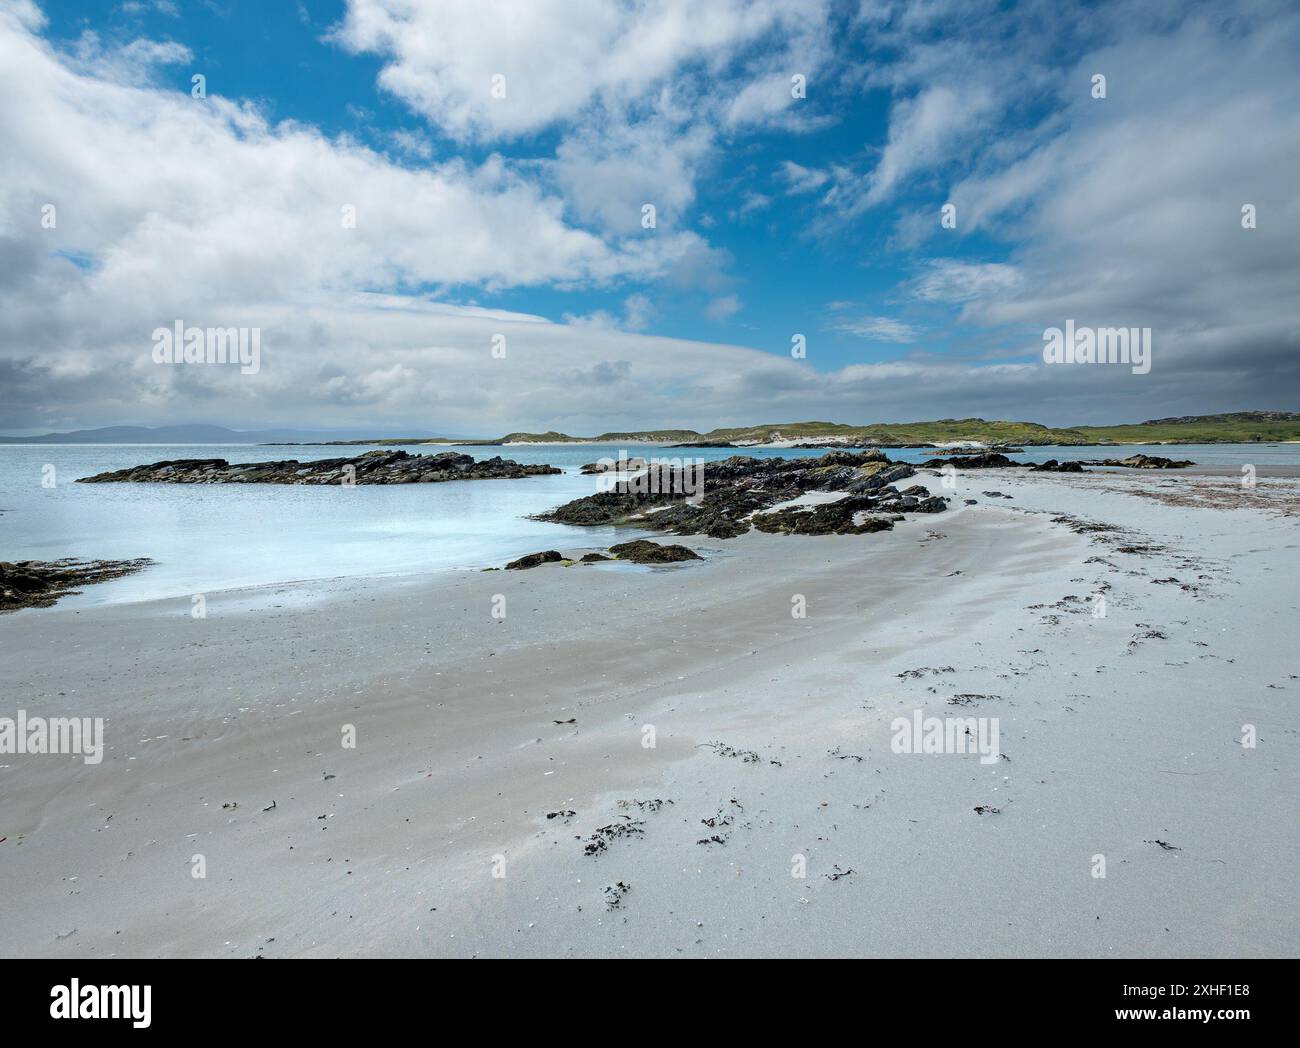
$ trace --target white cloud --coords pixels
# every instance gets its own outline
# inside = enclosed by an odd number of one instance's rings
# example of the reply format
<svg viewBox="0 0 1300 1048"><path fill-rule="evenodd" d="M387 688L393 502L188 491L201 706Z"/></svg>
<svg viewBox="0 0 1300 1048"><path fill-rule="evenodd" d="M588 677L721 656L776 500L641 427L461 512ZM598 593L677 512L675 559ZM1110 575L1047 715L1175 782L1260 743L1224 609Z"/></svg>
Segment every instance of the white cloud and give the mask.
<svg viewBox="0 0 1300 1048"><path fill-rule="evenodd" d="M625 318L624 325L628 330L637 331L642 330L648 327L655 314L655 308L649 297L644 294L639 293L629 296L625 301Z"/></svg>
<svg viewBox="0 0 1300 1048"><path fill-rule="evenodd" d="M356 293L368 289L614 286L624 279L692 280L712 264L708 247L696 235L660 229L650 236L604 239L567 223L564 203L499 156L478 165L457 161L409 169L346 139L329 139L307 125L271 123L249 105L148 86L88 37L75 55L61 55L35 35L42 17L31 4L0 6L0 259L0 414L12 428L47 415L67 415L79 400L88 417L175 417L201 410L230 417L329 414L331 405L386 404L417 418L409 390L440 387L439 401L500 395L502 417L532 401L532 371L507 367L486 386L475 379L498 321L492 313ZM150 332L177 319L197 325L254 326L264 329L266 369L252 382L215 369L161 370L149 361ZM602 344L551 324L558 360L599 359ZM648 298L632 295L626 301L624 324L641 328L651 313ZM432 368L422 383L398 366ZM41 226L45 205L56 208L55 228ZM165 54L138 40L130 54ZM355 228L347 228L344 208L355 208ZM511 315L511 325L545 323Z"/></svg>
<svg viewBox="0 0 1300 1048"><path fill-rule="evenodd" d="M816 192L829 182L831 177L827 171L805 167L793 161L785 160L778 169L777 176L785 182L787 187L786 192L791 195L797 195Z"/></svg>
<svg viewBox="0 0 1300 1048"><path fill-rule="evenodd" d="M912 282L913 293L920 299L931 302L962 303L977 299L988 299L1007 294L1020 286L1023 278L1014 266L1001 263L973 263L948 259L936 259L928 263L926 270Z"/></svg>
<svg viewBox="0 0 1300 1048"><path fill-rule="evenodd" d="M664 87L686 64L703 63L717 75L740 49L776 35L793 72L813 73L818 58L826 5L820 0L664 0L651 4L617 4L599 0L497 0L488 18L480 0L449 0L436 4L415 5L406 0L348 0L347 12L333 36L350 51L379 54L385 61L380 83L455 138L500 137L532 132L577 116L593 104L619 109ZM770 75L742 82L732 94L733 122L747 122L780 108L768 96L773 82ZM505 97L492 96L493 76L504 76ZM783 92L789 101L788 74Z"/></svg>
<svg viewBox="0 0 1300 1048"><path fill-rule="evenodd" d="M575 131L558 146L554 160L545 164L579 220L613 233L642 235L642 207L648 203L655 208L655 233L667 229L681 229L686 211L694 201L697 172L713 145L707 129L689 126L665 103L664 108L634 123L612 120L597 127Z"/></svg>
<svg viewBox="0 0 1300 1048"><path fill-rule="evenodd" d="M717 322L723 322L735 316L742 309L742 304L738 296L732 294L714 298L705 309L705 314L708 318Z"/></svg>
<svg viewBox="0 0 1300 1048"><path fill-rule="evenodd" d="M76 42L72 51L79 71L122 84L140 85L149 83L159 66L180 64L191 60L193 56L189 48L176 42L137 39L120 46L105 46L94 31L86 31Z"/></svg>
<svg viewBox="0 0 1300 1048"><path fill-rule="evenodd" d="M622 319L607 310L598 310L588 314L563 314L564 323L576 328L618 329L629 331L640 331L647 327L656 311L649 297L640 292L625 298Z"/></svg>
<svg viewBox="0 0 1300 1048"><path fill-rule="evenodd" d="M139 293L147 303L195 300L204 288L218 288L232 298L260 300L342 286L457 285L515 286L551 282L603 282L624 276L649 276L680 263L699 242L696 237L665 232L654 238L607 241L565 223L564 205L497 156L477 166L455 160L410 171L347 139L331 140L306 125L270 123L247 104L136 85L116 77L121 53L92 52L85 40L75 60L64 60L35 36L15 28L12 17L0 26L0 181L4 188L0 209L4 232L47 253L60 249L91 255L98 264L84 292L122 297ZM39 207L49 201L60 208L57 229L41 229ZM355 228L344 228L343 207L355 208ZM135 41L131 53L155 54L148 41Z"/></svg>
<svg viewBox="0 0 1300 1048"><path fill-rule="evenodd" d="M179 18L180 12L173 0L124 0L120 8L123 13L134 15L144 14L153 11L175 18Z"/></svg>
<svg viewBox="0 0 1300 1048"><path fill-rule="evenodd" d="M433 154L433 145L426 135L406 129L400 129L391 133L389 137L395 149L401 154L418 159L425 160L431 159Z"/></svg>
<svg viewBox="0 0 1300 1048"><path fill-rule="evenodd" d="M853 335L870 341L896 343L909 343L917 341L918 333L914 327L895 318L875 316L866 316L854 318L844 318L833 321L828 326L829 330Z"/></svg>
<svg viewBox="0 0 1300 1048"><path fill-rule="evenodd" d="M898 101L891 110L889 139L871 176L865 193L854 204L858 207L872 207L887 199L900 183L915 172L934 167L937 163L947 161L972 136L982 132L993 109L991 95L977 87L957 90L943 86L926 88L917 96Z"/></svg>
<svg viewBox="0 0 1300 1048"><path fill-rule="evenodd" d="M555 181L578 220L608 233L626 234L639 227L641 205L654 203L661 227L681 229L703 168L717 155L723 137L756 129L806 131L827 125L815 101L793 98L791 76L804 75L811 91L830 91L829 3L825 0L663 0L653 3L610 3L605 0L497 0L488 17L479 1L413 5L406 0L351 0L332 38L351 52L378 54L385 62L379 83L446 134L460 141L503 142L554 129L559 137L553 155L538 164Z"/></svg>

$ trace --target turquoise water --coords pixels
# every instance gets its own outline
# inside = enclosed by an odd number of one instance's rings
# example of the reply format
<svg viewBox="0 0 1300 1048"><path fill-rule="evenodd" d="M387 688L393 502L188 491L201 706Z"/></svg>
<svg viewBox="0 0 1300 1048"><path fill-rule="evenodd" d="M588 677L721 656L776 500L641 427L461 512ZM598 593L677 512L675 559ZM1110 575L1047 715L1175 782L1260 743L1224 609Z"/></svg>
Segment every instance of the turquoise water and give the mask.
<svg viewBox="0 0 1300 1048"><path fill-rule="evenodd" d="M144 463L177 458L225 458L233 462L328 458L359 454L372 448L115 445L0 445L0 560L55 559L71 556L92 559L153 558L158 564L136 575L94 587L66 603L84 605L185 595L292 581L499 566L511 558L549 547L604 546L636 534L624 528L574 528L529 520L528 516L597 490L598 478L578 474L581 464L619 455L619 445L484 447L455 447L478 458L499 455L525 463L549 463L566 471L562 475L510 480L343 488L266 485L78 485L76 478ZM1104 448L1035 448L1016 458L1027 461L1123 456L1141 451L1216 465L1300 465L1300 445L1265 444ZM677 449L624 445L629 457L686 456L714 460L736 454L800 457L822 454L815 450L747 449ZM919 449L888 451L892 458L923 463L928 457Z"/></svg>

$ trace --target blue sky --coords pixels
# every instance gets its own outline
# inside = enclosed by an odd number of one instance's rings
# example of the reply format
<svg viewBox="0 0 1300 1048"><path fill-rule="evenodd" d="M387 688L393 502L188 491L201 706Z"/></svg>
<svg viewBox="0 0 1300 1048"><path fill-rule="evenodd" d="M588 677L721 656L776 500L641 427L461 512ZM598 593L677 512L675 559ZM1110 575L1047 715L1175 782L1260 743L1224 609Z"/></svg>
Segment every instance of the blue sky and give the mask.
<svg viewBox="0 0 1300 1048"><path fill-rule="evenodd" d="M40 257L22 294L45 296L68 330L0 327L8 388L0 430L186 419L254 425L599 428L827 418L855 423L978 414L1066 424L1202 411L1295 407L1295 203L1297 14L1287 4L1040 4L799 0L720 0L706 9L677 2L453 3L414 8L400 0L125 0L0 0L0 28L32 105L0 111L11 146L0 239L17 261ZM159 373L140 358L141 334L186 312L201 324L252 320L268 330L270 376L242 386L228 374ZM1072 317L1080 324L1152 326L1158 351L1149 377L1116 368L1069 372L1043 364L1041 332ZM485 361L476 347L496 327L526 336L527 360ZM25 218L57 188L65 215L97 217L33 234ZM324 217L356 198L359 237L335 239ZM85 358L52 366L41 343L73 344ZM1237 215L1244 201L1259 207L1260 225L1245 236ZM640 204L656 204L656 229L639 228ZM81 120L126 141L88 141ZM506 76L506 99L489 96L492 70ZM807 337L807 359L790 359L793 334ZM208 99L190 99L194 73L205 75ZM791 98L790 74L806 76L806 98ZM940 207L955 204L956 229L941 228ZM1095 98L1093 74L1106 75L1106 98Z"/></svg>

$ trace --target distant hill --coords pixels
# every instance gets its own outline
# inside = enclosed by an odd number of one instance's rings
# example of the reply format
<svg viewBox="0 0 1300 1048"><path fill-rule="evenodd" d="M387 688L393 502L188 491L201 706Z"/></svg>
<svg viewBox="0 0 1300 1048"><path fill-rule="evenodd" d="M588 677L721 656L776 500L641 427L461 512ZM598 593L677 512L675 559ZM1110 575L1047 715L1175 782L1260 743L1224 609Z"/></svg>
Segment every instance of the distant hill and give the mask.
<svg viewBox="0 0 1300 1048"><path fill-rule="evenodd" d="M622 432L618 431L601 434L595 440L602 443L635 442L654 442L677 443L703 440L703 435L692 430L682 429L665 430L630 431Z"/></svg>
<svg viewBox="0 0 1300 1048"><path fill-rule="evenodd" d="M1123 443L1195 443L1300 441L1300 413L1277 411L1248 411L1241 412L1155 419L1136 424L1100 427L1078 426L1074 430L1085 435L1090 440Z"/></svg>
<svg viewBox="0 0 1300 1048"><path fill-rule="evenodd" d="M1022 446L1103 444L1110 443L1204 443L1300 440L1300 412L1244 412L1152 420L1142 423L1113 426L1073 426L1053 428L1036 423L968 418L856 426L822 421L810 421L713 429L704 433L683 429L608 432L596 437L572 437L562 433L514 433L489 443L518 442L632 443L683 443L700 441L767 444L783 441L837 442L861 444L918 444L963 441Z"/></svg>
<svg viewBox="0 0 1300 1048"><path fill-rule="evenodd" d="M1154 425L1224 423L1293 422L1300 421L1300 413L1279 411L1246 411L1242 412L1206 415L1172 417L1145 421L1142 425Z"/></svg>
<svg viewBox="0 0 1300 1048"><path fill-rule="evenodd" d="M573 442L581 442L592 438L579 438L555 431L549 431L542 433L536 433L518 432L507 434L492 443L528 442L545 443L562 442L566 443Z"/></svg>
<svg viewBox="0 0 1300 1048"><path fill-rule="evenodd" d="M0 443L7 444L227 444L289 442L316 444L338 437L338 431L331 432L278 429L255 431L239 431L216 425L179 425L159 427L118 426L18 437L0 437Z"/></svg>
<svg viewBox="0 0 1300 1048"><path fill-rule="evenodd" d="M1072 430L1053 429L1034 423L967 418L905 423L856 426L816 421L717 429L705 434L706 439L736 442L790 440L814 440L830 438L846 441L884 444L935 443L958 441L976 441L1000 444L1071 444L1084 442L1084 438Z"/></svg>

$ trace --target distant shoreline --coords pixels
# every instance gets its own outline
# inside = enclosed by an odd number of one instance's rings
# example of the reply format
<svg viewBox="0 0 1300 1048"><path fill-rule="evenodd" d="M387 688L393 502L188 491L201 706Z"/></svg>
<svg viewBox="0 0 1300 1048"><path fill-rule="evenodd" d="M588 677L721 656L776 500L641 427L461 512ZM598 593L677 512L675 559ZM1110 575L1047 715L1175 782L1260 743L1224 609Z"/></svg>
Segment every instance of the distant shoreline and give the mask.
<svg viewBox="0 0 1300 1048"><path fill-rule="evenodd" d="M577 439L566 441L447 441L413 438L395 439L301 442L258 442L236 440L201 442L160 441L150 442L6 440L0 447L27 448L33 447L70 448L106 447L305 447L518 447L637 446L689 450L693 447L726 448L723 444L684 444L645 440L617 440ZM975 448L996 450L1002 448L1001 444L970 441L888 443L819 442L809 440L738 443L730 445L739 452L755 448L794 449L823 448L827 450L896 450L914 448ZM1199 445L1249 446L1300 445L1300 439L1242 440L1189 438L1180 440L1125 440L1062 443L1023 441L1018 443L1025 448L1086 447L1173 447Z"/></svg>
<svg viewBox="0 0 1300 1048"><path fill-rule="evenodd" d="M279 447L388 446L487 447L609 446L616 445L658 447L688 450L692 447L727 447L723 444L696 444L646 440L603 440L594 438L542 441L447 441L412 439L358 440L315 442L267 442L249 446ZM730 445L738 450L757 448L798 449L813 446L826 449L867 450L871 449L892 450L926 447L937 448L960 447L998 449L1004 445L995 442L960 441L889 443L798 440L777 441L734 443ZM1217 439L1151 440L1125 440L1077 442L1066 443L1021 441L1025 447L1100 447L1177 446L1212 444L1252 446L1278 444L1300 444L1300 440L1239 440Z"/></svg>
<svg viewBox="0 0 1300 1048"><path fill-rule="evenodd" d="M559 431L512 431L491 439L436 435L334 439L337 430L285 428L238 431L211 425L170 426L166 427L119 426L26 436L0 436L0 444L250 444L264 446L482 446L620 444L687 446L879 448L978 446L1113 446L1229 443L1233 444L1300 443L1300 411L1248 411L1154 419L1136 423L1104 426L1049 426L1033 422L972 417L858 425L821 421L809 421L713 428L705 432L677 428L607 431L588 438Z"/></svg>

